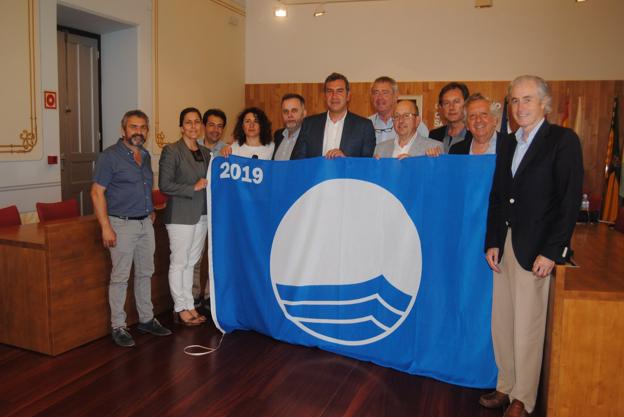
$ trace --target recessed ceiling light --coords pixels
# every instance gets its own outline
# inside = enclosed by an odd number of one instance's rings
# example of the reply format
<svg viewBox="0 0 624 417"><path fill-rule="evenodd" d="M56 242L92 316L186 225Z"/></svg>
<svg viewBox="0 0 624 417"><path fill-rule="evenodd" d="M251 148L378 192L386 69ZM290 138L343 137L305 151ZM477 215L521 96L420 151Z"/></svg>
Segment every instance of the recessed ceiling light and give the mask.
<svg viewBox="0 0 624 417"><path fill-rule="evenodd" d="M326 14L323 3L319 3L316 7L313 13L313 16L316 17L320 17Z"/></svg>

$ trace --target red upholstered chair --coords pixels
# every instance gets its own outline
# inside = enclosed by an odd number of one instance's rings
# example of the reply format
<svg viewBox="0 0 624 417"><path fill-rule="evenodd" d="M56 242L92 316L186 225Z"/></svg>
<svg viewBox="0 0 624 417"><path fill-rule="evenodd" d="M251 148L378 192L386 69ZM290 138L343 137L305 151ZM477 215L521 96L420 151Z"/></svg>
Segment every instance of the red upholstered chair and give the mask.
<svg viewBox="0 0 624 417"><path fill-rule="evenodd" d="M76 199L72 198L72 199L54 203L36 203L36 207L40 222L43 222L80 216L80 210Z"/></svg>
<svg viewBox="0 0 624 417"><path fill-rule="evenodd" d="M623 233L624 233L624 207L621 207L619 211L618 216L616 222L614 226L615 229Z"/></svg>
<svg viewBox="0 0 624 417"><path fill-rule="evenodd" d="M0 209L0 227L13 226L17 225L21 225L21 220L17 206L13 205Z"/></svg>
<svg viewBox="0 0 624 417"><path fill-rule="evenodd" d="M156 210L163 209L166 205L168 198L168 196L164 194L159 190L155 188L152 192L153 205Z"/></svg>

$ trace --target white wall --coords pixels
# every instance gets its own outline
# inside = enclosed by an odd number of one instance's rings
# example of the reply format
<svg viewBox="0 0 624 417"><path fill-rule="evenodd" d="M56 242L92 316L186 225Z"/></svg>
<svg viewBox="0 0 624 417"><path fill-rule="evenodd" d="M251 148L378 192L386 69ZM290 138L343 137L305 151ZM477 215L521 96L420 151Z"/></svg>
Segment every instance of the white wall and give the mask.
<svg viewBox="0 0 624 417"><path fill-rule="evenodd" d="M59 3L91 14L127 24L134 27L102 36L102 56L108 55L108 62L103 64L103 113L104 145L113 143L119 135L119 122L124 112L131 108L140 107L150 114L153 108L152 87L152 52L151 35L152 27L151 0L106 0L64 0ZM52 0L40 0L36 3L38 8L38 26L36 32L39 56L37 93L40 106L40 138L43 148L43 157L37 161L0 162L0 207L16 203L21 212L33 212L36 201L57 201L61 199L60 175L60 165L47 165L47 155L60 155L58 110L44 110L41 98L43 90L58 91L58 73L56 36L57 28L57 2Z"/></svg>
<svg viewBox="0 0 624 417"><path fill-rule="evenodd" d="M59 122L57 110L42 110L42 90L58 90L56 31L56 2L42 0L39 9L39 26L35 31L36 35L40 33L50 34L47 44L38 48L37 66L39 74L40 89L36 89L40 107L38 111L39 136L38 140L43 149L42 158L32 161L0 161L0 207L17 204L20 211L33 211L35 201L52 201L60 199L60 165L47 165L47 155L59 155ZM52 72L44 70L51 67L56 69Z"/></svg>
<svg viewBox="0 0 624 417"><path fill-rule="evenodd" d="M320 82L332 71L343 72L351 81L368 81L380 75L389 75L403 81L456 80L508 80L522 73L535 73L552 80L624 79L624 56L621 43L624 38L624 0L589 0L583 4L571 0L494 0L493 8L475 9L473 0L394 0L324 5L328 15L318 18L311 17L315 5L289 6L288 17L281 21L271 15L276 1L270 0L247 1L246 36L246 83Z"/></svg>
<svg viewBox="0 0 624 417"><path fill-rule="evenodd" d="M139 107L139 72L138 68L139 62L137 54L138 36L138 27L134 27L113 32L101 35L101 64L102 94L102 127L103 149L115 143L120 136L120 121L125 111ZM142 109L149 115L152 107L146 107Z"/></svg>

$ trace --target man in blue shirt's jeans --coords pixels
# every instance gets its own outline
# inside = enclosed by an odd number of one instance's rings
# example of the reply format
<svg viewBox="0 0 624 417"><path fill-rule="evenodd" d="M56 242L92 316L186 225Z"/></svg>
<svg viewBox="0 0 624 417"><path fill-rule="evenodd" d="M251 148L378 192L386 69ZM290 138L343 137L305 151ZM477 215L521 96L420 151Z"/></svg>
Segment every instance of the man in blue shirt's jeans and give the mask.
<svg viewBox="0 0 624 417"><path fill-rule="evenodd" d="M171 331L162 326L154 317L151 299L151 278L154 272L154 262L155 242L153 226L154 212L152 200L152 190L153 176L149 154L143 147L149 131L149 120L146 114L139 110L131 110L124 115L121 122L122 136L115 145L111 146L101 153L97 161L91 193L95 212L101 227L103 244L110 250L112 266L109 288L109 301L111 312L112 338L118 346L133 347L135 343L126 326L126 314L124 308L130 270L134 260L134 292L139 320L138 330L160 336L170 335Z"/></svg>

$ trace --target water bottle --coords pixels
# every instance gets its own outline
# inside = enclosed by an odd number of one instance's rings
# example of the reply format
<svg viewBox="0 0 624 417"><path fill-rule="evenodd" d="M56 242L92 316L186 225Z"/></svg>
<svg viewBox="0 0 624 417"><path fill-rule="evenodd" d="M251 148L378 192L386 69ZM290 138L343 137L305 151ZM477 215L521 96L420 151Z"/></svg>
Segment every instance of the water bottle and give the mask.
<svg viewBox="0 0 624 417"><path fill-rule="evenodd" d="M582 196L581 209L583 211L589 211L589 205L588 194L584 193Z"/></svg>

